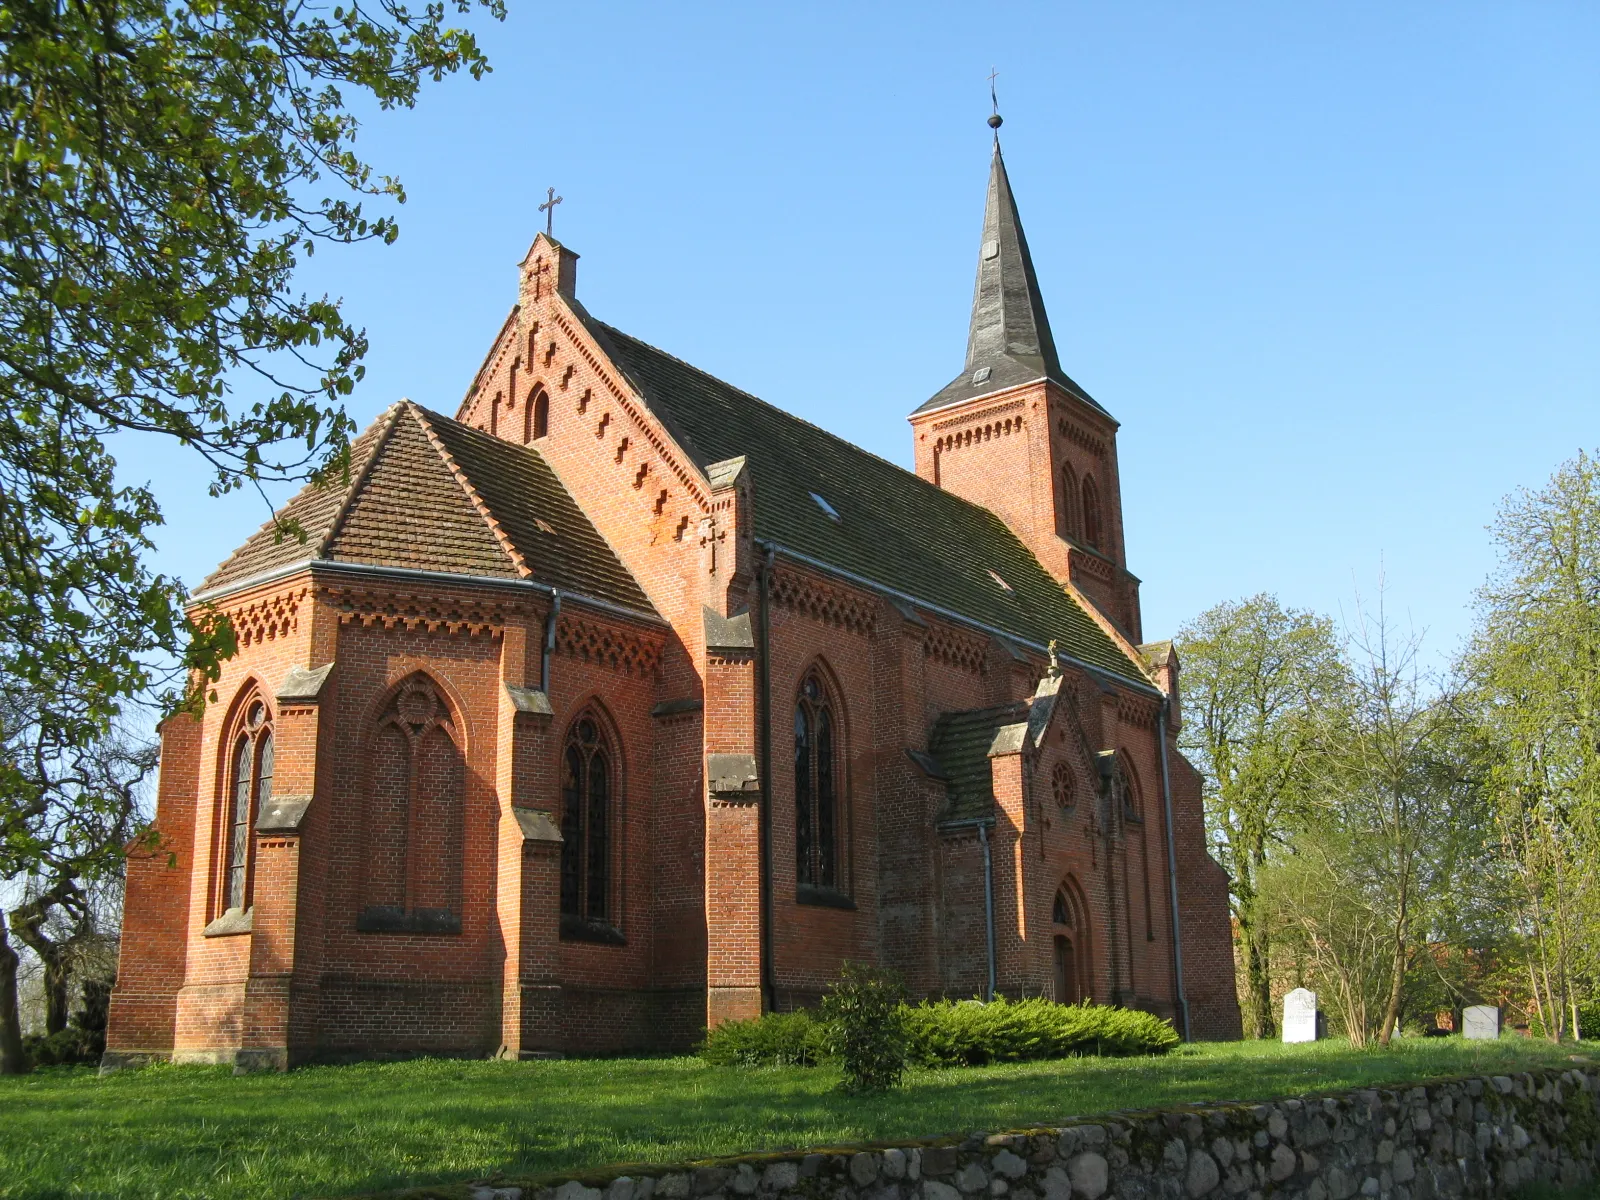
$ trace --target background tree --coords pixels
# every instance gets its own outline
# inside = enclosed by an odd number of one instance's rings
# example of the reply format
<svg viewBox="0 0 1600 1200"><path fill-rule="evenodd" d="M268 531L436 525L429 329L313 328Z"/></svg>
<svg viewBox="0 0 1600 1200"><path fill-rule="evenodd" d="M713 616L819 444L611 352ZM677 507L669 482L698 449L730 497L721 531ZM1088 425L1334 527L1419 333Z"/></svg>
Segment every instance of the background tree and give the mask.
<svg viewBox="0 0 1600 1200"><path fill-rule="evenodd" d="M180 582L152 573L144 561L161 514L149 488L118 484L107 439L124 430L175 437L209 464L213 493L280 479L339 476L346 468L349 424L341 402L361 376L365 339L332 299L295 293L293 271L320 244L395 238L393 217L366 215L363 198L405 199L399 181L376 174L353 152L357 126L346 92L382 108L413 106L423 82L465 69L476 77L488 68L471 32L446 27L442 1L413 12L396 0L321 8L270 0L211 0L194 6L150 0L25 1L0 10L0 684L31 695L32 743L62 749L88 746L107 733L126 703L169 680L212 677L233 643L225 623L186 621ZM36 872L42 850L32 813L54 782L0 762L0 838L5 880ZM0 995L0 1058L12 1065L10 1022ZM458 13L480 4L498 19L504 0L451 0ZM0 977L14 956L0 940Z"/></svg>
<svg viewBox="0 0 1600 1200"><path fill-rule="evenodd" d="M1492 529L1501 562L1479 594L1477 626L1462 665L1476 719L1482 724L1486 782L1513 901L1508 917L1540 1020L1550 1037L1581 1033L1577 1012L1596 977L1596 934L1600 932L1600 896L1595 873L1600 864L1600 463L1582 452L1557 470L1545 488L1508 496Z"/></svg>
<svg viewBox="0 0 1600 1200"><path fill-rule="evenodd" d="M1346 640L1344 684L1321 697L1305 766L1314 783L1291 849L1272 866L1266 890L1277 922L1313 967L1317 979L1332 991L1341 1026L1354 1045L1388 1044L1418 989L1418 975L1438 976L1434 946L1451 939L1466 908L1459 906L1461 877L1481 864L1485 823L1470 779L1462 770L1454 735L1460 719L1450 696L1437 690L1418 667L1419 640L1396 637L1380 604L1374 617L1361 610Z"/></svg>
<svg viewBox="0 0 1600 1200"><path fill-rule="evenodd" d="M1177 640L1183 664L1184 717L1179 746L1202 773L1208 838L1230 878L1230 901L1239 932L1245 1030L1250 1037L1270 1037L1274 1031L1270 972L1271 934L1259 904L1258 876L1306 809L1308 790L1307 758L1314 745L1313 710L1340 687L1342 674L1333 622L1312 612L1284 608L1274 596L1263 594L1208 609L1179 632Z"/></svg>

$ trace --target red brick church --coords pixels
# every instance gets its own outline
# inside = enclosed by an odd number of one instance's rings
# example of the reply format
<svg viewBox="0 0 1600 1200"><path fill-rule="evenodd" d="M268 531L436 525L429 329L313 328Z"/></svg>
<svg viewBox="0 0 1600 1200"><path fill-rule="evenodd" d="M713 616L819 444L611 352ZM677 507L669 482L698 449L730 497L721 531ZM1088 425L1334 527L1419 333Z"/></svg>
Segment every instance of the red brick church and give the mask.
<svg viewBox="0 0 1600 1200"><path fill-rule="evenodd" d="M907 472L595 318L577 299L577 254L543 233L520 264L518 296L453 416L402 400L354 441L347 483L302 491L282 510L306 539L259 530L203 583L192 602L230 618L239 643L204 714L164 723L157 825L168 852L130 862L121 966L110 1017L108 1066L160 1058L279 1068L315 1058L411 1053L523 1056L689 1046L707 1024L815 1002L847 958L893 967L916 995L1086 997L1162 1013L1195 1038L1239 1035L1224 872L1205 853L1198 776L1176 752L1179 665L1169 643L1142 644L1138 581L1125 564L1115 418L1062 370L997 141L992 161L965 364L953 382L910 413L916 472Z"/></svg>

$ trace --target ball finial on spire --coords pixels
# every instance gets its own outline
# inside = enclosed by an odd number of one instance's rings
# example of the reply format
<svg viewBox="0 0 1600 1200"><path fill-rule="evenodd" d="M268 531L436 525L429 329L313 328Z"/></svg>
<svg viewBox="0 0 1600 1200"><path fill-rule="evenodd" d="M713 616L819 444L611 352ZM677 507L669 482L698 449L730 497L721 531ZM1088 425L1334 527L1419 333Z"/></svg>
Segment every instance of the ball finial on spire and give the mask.
<svg viewBox="0 0 1600 1200"><path fill-rule="evenodd" d="M997 113L993 113L987 120L989 127L996 130L1003 124L1003 118Z"/></svg>

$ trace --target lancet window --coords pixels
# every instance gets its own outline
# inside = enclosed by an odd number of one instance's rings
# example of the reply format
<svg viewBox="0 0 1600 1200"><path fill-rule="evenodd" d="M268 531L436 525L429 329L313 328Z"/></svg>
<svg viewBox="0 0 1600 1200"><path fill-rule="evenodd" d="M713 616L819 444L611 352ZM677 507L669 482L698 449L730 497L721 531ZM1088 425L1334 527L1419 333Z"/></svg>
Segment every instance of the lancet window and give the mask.
<svg viewBox="0 0 1600 1200"><path fill-rule="evenodd" d="M548 395L542 386L535 385L527 406L526 417L528 423L524 440L529 441L547 437L548 431L550 401Z"/></svg>
<svg viewBox="0 0 1600 1200"><path fill-rule="evenodd" d="M585 713L571 725L563 752L563 787L561 889L561 914L587 923L606 923L609 919L610 846L615 760L600 720L592 713Z"/></svg>
<svg viewBox="0 0 1600 1200"><path fill-rule="evenodd" d="M838 857L840 755L838 723L827 686L815 669L804 677L794 711L794 750L797 884L808 887L837 890L841 887Z"/></svg>
<svg viewBox="0 0 1600 1200"><path fill-rule="evenodd" d="M247 704L242 725L235 741L230 768L226 865L222 901L223 909L244 909L250 906L253 862L253 829L262 805L270 801L274 768L274 750L270 715L263 700L253 699Z"/></svg>
<svg viewBox="0 0 1600 1200"><path fill-rule="evenodd" d="M1103 530L1101 509L1097 486L1092 476L1085 475L1081 486L1082 503L1082 535L1085 542L1095 549L1102 549Z"/></svg>

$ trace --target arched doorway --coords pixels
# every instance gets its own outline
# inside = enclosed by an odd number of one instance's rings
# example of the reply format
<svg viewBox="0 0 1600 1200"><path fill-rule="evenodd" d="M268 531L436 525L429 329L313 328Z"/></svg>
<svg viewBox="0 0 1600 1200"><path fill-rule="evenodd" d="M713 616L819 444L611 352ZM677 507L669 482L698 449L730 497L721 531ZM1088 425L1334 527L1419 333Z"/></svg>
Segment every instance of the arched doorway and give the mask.
<svg viewBox="0 0 1600 1200"><path fill-rule="evenodd" d="M1063 934L1054 937L1054 999L1059 1003L1068 1004L1075 1003L1082 998L1077 987L1074 952L1071 939Z"/></svg>
<svg viewBox="0 0 1600 1200"><path fill-rule="evenodd" d="M1092 998L1093 992L1088 965L1089 928L1086 921L1083 900L1075 881L1069 877L1056 892L1052 907L1053 997L1057 1002L1071 1004Z"/></svg>

